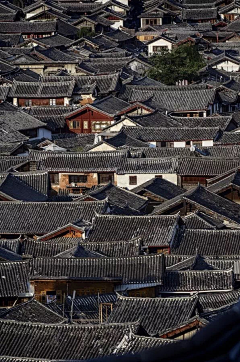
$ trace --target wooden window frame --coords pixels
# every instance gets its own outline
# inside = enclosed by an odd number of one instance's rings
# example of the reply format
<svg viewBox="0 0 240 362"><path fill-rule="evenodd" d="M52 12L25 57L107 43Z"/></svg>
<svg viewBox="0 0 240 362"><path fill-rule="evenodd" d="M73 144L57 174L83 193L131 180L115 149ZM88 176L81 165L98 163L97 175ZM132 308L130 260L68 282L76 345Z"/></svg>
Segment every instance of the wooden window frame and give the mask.
<svg viewBox="0 0 240 362"><path fill-rule="evenodd" d="M129 185L137 185L137 176L129 176Z"/></svg>

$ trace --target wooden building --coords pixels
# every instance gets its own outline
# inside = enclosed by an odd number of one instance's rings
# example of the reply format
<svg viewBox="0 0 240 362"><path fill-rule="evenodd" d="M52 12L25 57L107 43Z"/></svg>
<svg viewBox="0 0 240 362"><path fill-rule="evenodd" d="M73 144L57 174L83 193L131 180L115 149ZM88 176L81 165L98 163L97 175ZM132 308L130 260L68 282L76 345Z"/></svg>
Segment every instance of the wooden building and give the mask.
<svg viewBox="0 0 240 362"><path fill-rule="evenodd" d="M114 119L114 116L100 110L96 108L92 105L86 105L81 108L77 109L77 110L70 113L65 117L69 132L78 133L94 133L101 132L101 130L112 123Z"/></svg>
<svg viewBox="0 0 240 362"><path fill-rule="evenodd" d="M68 81L57 81L55 82L47 82L43 81L37 82L14 82L8 96L13 102L13 104L19 107L44 106L67 106L69 105L73 90L76 82L72 80Z"/></svg>
<svg viewBox="0 0 240 362"><path fill-rule="evenodd" d="M62 303L64 296L73 295L74 290L77 296L111 293L115 290L131 290L131 294L138 293L142 289L144 294L152 296L152 291L157 285L161 285L162 276L165 268L164 263L164 258L161 254L153 256L144 256L120 258L39 258L33 259L33 271L31 277L31 284L35 292L35 298L43 303L48 303L56 298L59 303Z"/></svg>

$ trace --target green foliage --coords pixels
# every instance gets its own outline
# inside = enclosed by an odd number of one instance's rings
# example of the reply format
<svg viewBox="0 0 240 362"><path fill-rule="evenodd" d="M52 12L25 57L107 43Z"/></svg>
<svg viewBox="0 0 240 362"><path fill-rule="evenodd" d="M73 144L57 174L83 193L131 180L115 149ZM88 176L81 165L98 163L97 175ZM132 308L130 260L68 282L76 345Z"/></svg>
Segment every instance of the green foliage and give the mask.
<svg viewBox="0 0 240 362"><path fill-rule="evenodd" d="M82 27L78 32L78 38L87 37L85 36L92 37L96 34L91 30L93 29L86 27Z"/></svg>
<svg viewBox="0 0 240 362"><path fill-rule="evenodd" d="M172 52L165 50L160 54L154 54L150 59L152 66L149 70L147 74L150 78L160 81L168 85L175 85L177 81L182 80L187 80L190 82L194 81L198 79L198 70L202 68L205 64L202 55L198 51L195 45L184 44L184 45L178 47L173 49Z"/></svg>

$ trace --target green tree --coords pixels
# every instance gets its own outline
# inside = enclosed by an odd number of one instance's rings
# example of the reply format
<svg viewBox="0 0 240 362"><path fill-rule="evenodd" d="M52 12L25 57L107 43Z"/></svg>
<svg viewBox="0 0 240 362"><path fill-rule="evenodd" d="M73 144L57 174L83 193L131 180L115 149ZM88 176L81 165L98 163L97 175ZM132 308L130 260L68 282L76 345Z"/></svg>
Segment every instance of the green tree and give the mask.
<svg viewBox="0 0 240 362"><path fill-rule="evenodd" d="M150 58L150 62L152 66L148 71L147 74L150 78L160 81L168 85L175 85L177 81L182 80L188 80L189 83L198 79L198 70L204 67L205 63L202 56L198 51L196 45L185 44L173 49L170 53L168 50L164 50L161 54L155 54Z"/></svg>
<svg viewBox="0 0 240 362"><path fill-rule="evenodd" d="M78 34L78 38L87 37L85 36L92 37L96 34L92 31L92 29L87 27L83 27L78 31L77 36Z"/></svg>

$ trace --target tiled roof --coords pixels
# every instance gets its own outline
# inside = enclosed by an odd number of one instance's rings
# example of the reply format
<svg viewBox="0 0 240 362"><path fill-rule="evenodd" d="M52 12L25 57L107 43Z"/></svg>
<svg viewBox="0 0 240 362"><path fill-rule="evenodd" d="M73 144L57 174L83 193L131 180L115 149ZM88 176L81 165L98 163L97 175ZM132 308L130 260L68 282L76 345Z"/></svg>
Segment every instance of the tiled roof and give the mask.
<svg viewBox="0 0 240 362"><path fill-rule="evenodd" d="M72 111L73 109L72 107L60 106L56 106L52 107L33 107L26 109L25 108L25 112L29 113L29 114L47 124L49 128L56 132L56 129L62 128L63 129L66 125L66 123L64 115Z"/></svg>
<svg viewBox="0 0 240 362"><path fill-rule="evenodd" d="M166 115L163 113L156 111L155 112L138 117L134 116L135 117L130 117L132 121L139 125L143 127L159 127L163 128L168 127L178 127L179 123L177 118L175 119Z"/></svg>
<svg viewBox="0 0 240 362"><path fill-rule="evenodd" d="M220 138L215 143L218 145L235 145L233 144L239 145L240 143L240 132L224 132Z"/></svg>
<svg viewBox="0 0 240 362"><path fill-rule="evenodd" d="M201 9L197 8L199 9L183 9L182 14L183 21L184 20L194 20L192 21L200 20L217 19L218 11L217 13L217 8L207 8Z"/></svg>
<svg viewBox="0 0 240 362"><path fill-rule="evenodd" d="M24 135L17 130L12 127L6 123L1 121L0 122L0 143L10 143L23 142L28 140L28 137Z"/></svg>
<svg viewBox="0 0 240 362"><path fill-rule="evenodd" d="M147 147L148 145L148 144L133 137L129 136L123 131L121 132L115 136L112 137L104 140L104 142L115 148L123 148L127 147L136 148Z"/></svg>
<svg viewBox="0 0 240 362"><path fill-rule="evenodd" d="M178 205L184 200L188 203L196 206L196 209L201 211L205 213L215 214L220 220L227 220L234 223L240 223L240 206L237 204L229 200L215 194L209 191L202 186L198 186L197 188L191 189L184 194L177 196L170 200L166 201L162 204L156 207L152 214L161 214L165 213L174 206Z"/></svg>
<svg viewBox="0 0 240 362"><path fill-rule="evenodd" d="M194 315L197 301L197 297L169 298L145 298L125 297L119 296L118 300L108 320L109 323L118 323L135 322L140 321L141 327L145 330L148 335L153 336L159 335L167 329L171 327L174 327L181 322L185 321Z"/></svg>
<svg viewBox="0 0 240 362"><path fill-rule="evenodd" d="M46 196L48 195L49 187L49 181L48 172L40 171L29 171L27 172L15 172L10 174L11 175L15 178L23 182L30 187L39 193L40 193ZM3 178L4 180L9 174L10 173L0 173L0 182L1 184Z"/></svg>
<svg viewBox="0 0 240 362"><path fill-rule="evenodd" d="M0 239L0 247L7 250L14 252L15 254L19 254L20 250L20 240L18 239Z"/></svg>
<svg viewBox="0 0 240 362"><path fill-rule="evenodd" d="M200 292L216 291L223 290L225 291L233 289L233 274L232 270L227 271L217 270L211 270L195 271L189 270L191 271L166 271L163 278L163 285L159 289L159 293L165 292L169 293L180 292L191 292L195 291Z"/></svg>
<svg viewBox="0 0 240 362"><path fill-rule="evenodd" d="M113 241L119 241L130 240L138 237L142 239L144 245L153 246L168 246L175 232L179 219L178 215L168 216L121 216L97 215L93 221L93 225L88 234L87 237L90 242Z"/></svg>
<svg viewBox="0 0 240 362"><path fill-rule="evenodd" d="M71 41L70 39L58 34L48 37L40 38L35 39L46 45L52 47L61 46L65 46L69 45Z"/></svg>
<svg viewBox="0 0 240 362"><path fill-rule="evenodd" d="M0 335L1 339L0 354L4 356L18 355L18 358L27 357L39 359L83 360L99 357L112 354L114 350L122 340L125 334L128 335L136 331L136 324L118 324L80 325L48 324L10 321L0 320Z"/></svg>
<svg viewBox="0 0 240 362"><path fill-rule="evenodd" d="M211 294L209 293L205 295L199 295L199 301L201 309L204 311L220 308L227 305L237 303L240 297L240 293L239 290L222 293L217 293Z"/></svg>
<svg viewBox="0 0 240 362"><path fill-rule="evenodd" d="M105 256L110 257L121 257L138 256L140 252L141 246L141 239L137 238L134 239L126 241L121 241L99 242L84 242L80 244L82 246L88 250L93 251Z"/></svg>
<svg viewBox="0 0 240 362"><path fill-rule="evenodd" d="M219 127L209 128L177 128L173 127L167 128L139 127L124 127L123 132L127 135L133 138L138 139L145 142L154 141L173 141L204 140L215 140L215 139L219 132Z"/></svg>
<svg viewBox="0 0 240 362"><path fill-rule="evenodd" d="M111 183L106 184L108 185L101 186L94 189L83 196L83 200L86 197L90 196L95 199L100 201L103 200L107 199L111 206L112 205L116 205L121 207L125 207L127 205L132 208L137 210L141 210L145 207L147 203L147 199L143 197L139 196L132 192L121 188L116 186Z"/></svg>
<svg viewBox="0 0 240 362"><path fill-rule="evenodd" d="M33 59L39 55L44 57L44 62L54 61L59 62L63 62L69 64L77 64L78 62L78 60L71 55L68 54L53 47L45 49L43 49L39 47L36 47L35 46L33 54L32 52L31 55L33 58Z"/></svg>
<svg viewBox="0 0 240 362"><path fill-rule="evenodd" d="M83 219L87 221L91 221L95 214L95 212L100 213L105 209L105 202L83 202L79 203L73 202L69 202L63 203L59 202L48 202L50 203L42 202L4 202L0 204L0 233L5 234L19 234L23 233L30 234L44 234L54 230L71 222L75 223Z"/></svg>
<svg viewBox="0 0 240 362"><path fill-rule="evenodd" d="M28 185L22 180L19 178L14 176L14 174L9 174L3 178L2 179L0 174L0 193L7 198L9 197L9 201L14 200L29 201L38 202L45 201L47 200L47 196L42 194Z"/></svg>
<svg viewBox="0 0 240 362"><path fill-rule="evenodd" d="M91 74L110 74L121 71L122 70L124 66L126 66L130 59L128 58L118 59L120 58L112 59L101 59L101 63L98 59L94 59L93 57L94 61L91 61L87 60L80 63L79 68L85 70ZM114 48L116 45L115 43Z"/></svg>
<svg viewBox="0 0 240 362"><path fill-rule="evenodd" d="M223 130L224 131L232 121L232 116L214 116L212 117L173 117L175 121L179 123L179 126L190 128L219 128Z"/></svg>
<svg viewBox="0 0 240 362"><path fill-rule="evenodd" d="M216 182L213 181L208 188L208 190L214 193L219 193L226 188L231 187L238 189L240 188L240 174L238 170L234 171L233 169L233 172L229 175L227 175L219 180L216 180Z"/></svg>
<svg viewBox="0 0 240 362"><path fill-rule="evenodd" d="M221 152L218 158L214 158L208 157L210 158L192 157L185 157L180 160L179 161L177 172L179 175L186 176L210 176L210 177L222 174L233 169L238 167L240 165L240 161L236 157L228 159L228 158L221 157ZM225 152L227 153L229 152L226 148ZM212 147L212 153L215 147ZM228 157L227 154L225 157Z"/></svg>
<svg viewBox="0 0 240 362"><path fill-rule="evenodd" d="M91 251L86 247L82 244L83 245L77 244L79 245L75 246L56 255L53 257L60 258L99 258L104 257L103 255L98 253L98 252Z"/></svg>
<svg viewBox="0 0 240 362"><path fill-rule="evenodd" d="M234 32L238 32L239 30L240 19L237 17L234 21L230 22L227 26L222 28L221 30L223 31Z"/></svg>
<svg viewBox="0 0 240 362"><path fill-rule="evenodd" d="M102 294L77 297L73 300L73 321L79 320L85 323L89 322L90 323L99 323L100 318L99 307L100 303L105 303L114 304L117 299L117 294L113 293L106 294ZM71 311L72 298L66 298L66 302L65 311ZM106 317L102 315L104 322ZM110 312L110 306L109 304L108 313Z"/></svg>
<svg viewBox="0 0 240 362"><path fill-rule="evenodd" d="M211 256L239 255L240 255L240 246L238 240L239 240L240 232L239 230L214 230L198 229L196 230L186 229L182 237L179 241L175 241L172 247L172 253L176 254L185 255L194 255L196 251L202 255Z"/></svg>
<svg viewBox="0 0 240 362"><path fill-rule="evenodd" d="M17 143L0 143L0 155L4 155L8 156L12 155L19 150L21 150L23 145L23 143L21 142Z"/></svg>
<svg viewBox="0 0 240 362"><path fill-rule="evenodd" d="M118 166L117 170L117 174L123 174L127 173L132 174L130 173L139 174L143 173L146 174L146 173L153 174L176 174L177 172L178 160L175 158L157 158L153 159L141 158L136 159L132 158L133 159L129 158L124 162L120 165Z"/></svg>
<svg viewBox="0 0 240 362"><path fill-rule="evenodd" d="M172 198L185 192L185 190L178 186L172 183L167 180L160 178L154 178L150 180L131 190L133 192L139 195L145 193L143 192L147 192L153 195L159 196L162 198L167 200Z"/></svg>
<svg viewBox="0 0 240 362"><path fill-rule="evenodd" d="M95 84L100 94L108 94L108 93L117 91L119 86L119 73L115 73L106 75L86 76L75 76L76 84L80 91L84 92L84 90L87 86Z"/></svg>
<svg viewBox="0 0 240 362"><path fill-rule="evenodd" d="M155 255L151 256L142 256L118 258L36 258L32 260L31 278L32 280L43 279L70 279L86 281L89 280L116 280L121 281L122 285L129 284L141 284L145 283L152 284L161 284L164 270L164 260L162 255Z"/></svg>
<svg viewBox="0 0 240 362"><path fill-rule="evenodd" d="M39 98L47 98L51 97L55 98L62 97L71 97L75 83L74 81L50 82L35 82L37 83L31 82L16 82L16 80L13 84L8 97L16 97Z"/></svg>
<svg viewBox="0 0 240 362"><path fill-rule="evenodd" d="M143 87L127 85L125 93L120 96L129 102L145 100L151 98L154 104L157 104L158 107L172 111L178 111L205 110L208 106L210 104L214 102L216 90L214 89L206 89L206 87L199 86L177 87L165 87L161 88L157 87Z"/></svg>
<svg viewBox="0 0 240 362"><path fill-rule="evenodd" d="M15 33L27 33L31 34L42 33L48 33L55 32L56 30L57 25L56 21L52 21L42 22L43 21L35 22L22 21L20 22L4 22L0 23L0 33L10 34Z"/></svg>
<svg viewBox="0 0 240 362"><path fill-rule="evenodd" d="M79 239L80 238L55 238L55 239L48 241L44 241L40 240L40 241L32 239L26 239L22 242L21 247L21 254L26 255L30 255L34 258L39 257L52 257L60 253L78 245Z"/></svg>
<svg viewBox="0 0 240 362"><path fill-rule="evenodd" d="M12 108L8 110L4 107L5 102L1 104L4 106L0 105L0 122L2 122L6 123L14 129L20 131L22 131L30 129L34 129L47 126L44 123L40 121L36 118L24 112L20 109L16 107L12 106Z"/></svg>
<svg viewBox="0 0 240 362"><path fill-rule="evenodd" d="M0 260L3 261L21 261L22 259L22 257L14 252L9 250L4 247L1 247L0 245Z"/></svg>
<svg viewBox="0 0 240 362"><path fill-rule="evenodd" d="M9 170L10 168L15 167L18 165L22 164L28 161L28 158L25 156L0 156L0 170L1 172L5 172Z"/></svg>
<svg viewBox="0 0 240 362"><path fill-rule="evenodd" d="M59 134L57 138L55 136L57 135L53 135L54 143L60 147L62 147L69 151L76 152L80 149L84 149L86 146L93 145L95 140L95 134L88 134L82 133L84 134Z"/></svg>
<svg viewBox="0 0 240 362"><path fill-rule="evenodd" d="M18 261L14 262L0 262L0 297L6 298L11 297L16 297L25 296L29 294L29 267L28 262Z"/></svg>
<svg viewBox="0 0 240 362"><path fill-rule="evenodd" d="M187 229L221 229L225 227L223 223L219 220L199 211L194 212L190 214L184 217L183 216L184 223Z"/></svg>
<svg viewBox="0 0 240 362"><path fill-rule="evenodd" d="M154 349L165 345L174 343L176 342L174 339L160 338L149 337L136 335L132 334L131 336L124 336L123 340L122 341L116 349L114 354L124 354L128 353L133 354L137 354L145 351L150 349ZM5 362L11 362L9 361L2 361Z"/></svg>
<svg viewBox="0 0 240 362"><path fill-rule="evenodd" d="M19 322L46 323L51 324L58 323L62 323L66 320L56 313L55 313L45 306L37 301L33 299L25 303L19 304L9 309L2 313L0 311L0 319L7 320L14 320Z"/></svg>
<svg viewBox="0 0 240 362"><path fill-rule="evenodd" d="M130 104L116 97L112 96L108 96L108 97L98 100L96 100L93 104L94 107L104 112L115 115L122 111L126 108L130 107Z"/></svg>
<svg viewBox="0 0 240 362"><path fill-rule="evenodd" d="M111 171L116 172L117 168L126 163L126 152L106 152L102 153L98 152L86 153L58 153L50 152L46 153L31 151L31 158L38 161L38 169L42 170L55 171L60 170L65 172L88 171L92 172L97 171Z"/></svg>

